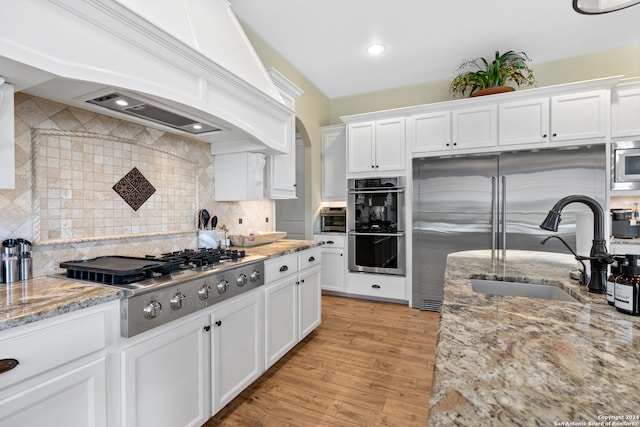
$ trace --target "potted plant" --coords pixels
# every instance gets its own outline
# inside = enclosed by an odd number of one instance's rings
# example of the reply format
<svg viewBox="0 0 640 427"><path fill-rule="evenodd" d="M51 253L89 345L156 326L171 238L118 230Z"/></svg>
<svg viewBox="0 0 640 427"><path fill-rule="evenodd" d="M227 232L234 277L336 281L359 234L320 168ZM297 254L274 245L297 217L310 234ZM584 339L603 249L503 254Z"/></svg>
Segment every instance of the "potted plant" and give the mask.
<svg viewBox="0 0 640 427"><path fill-rule="evenodd" d="M458 93L464 95L468 89L471 97L516 90L512 87L504 85L509 81L514 82L517 86L524 85L530 86L535 85L535 81L532 71L525 62L531 61L525 52L521 52L509 51L502 54L496 51L494 60L490 63L484 58L477 58L472 60L468 60L461 64L458 70L460 71L470 69L472 70L462 72L451 81L450 91L453 95Z"/></svg>

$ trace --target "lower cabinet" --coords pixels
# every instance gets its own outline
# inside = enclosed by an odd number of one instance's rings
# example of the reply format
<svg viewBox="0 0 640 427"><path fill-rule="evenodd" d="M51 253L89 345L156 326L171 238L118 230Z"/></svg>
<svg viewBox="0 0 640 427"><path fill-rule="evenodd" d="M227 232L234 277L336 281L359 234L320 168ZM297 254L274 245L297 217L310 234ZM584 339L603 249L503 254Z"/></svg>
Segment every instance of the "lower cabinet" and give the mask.
<svg viewBox="0 0 640 427"><path fill-rule="evenodd" d="M121 351L122 364L121 369L122 386L121 400L123 419L121 426L152 426L157 427L200 426L206 422L210 416L210 388L209 323L209 316L202 316L181 325L170 329L163 328L162 332L151 337L140 340L136 340L134 344Z"/></svg>
<svg viewBox="0 0 640 427"><path fill-rule="evenodd" d="M29 427L54 426L77 427L107 427L107 323L117 322L115 315L115 303L108 303L97 307L87 308L0 332L0 359L14 359L19 363L12 369L0 372L0 427Z"/></svg>
<svg viewBox="0 0 640 427"><path fill-rule="evenodd" d="M349 273L348 284L348 292L354 294L383 298L393 299L406 300L406 278L403 276L397 276L376 274L358 273Z"/></svg>
<svg viewBox="0 0 640 427"><path fill-rule="evenodd" d="M211 316L211 327L212 337L211 344L212 370L213 415L217 412L262 374L264 370L263 354L264 332L264 319L262 297L262 291L256 291L231 300L220 307L215 309Z"/></svg>
<svg viewBox="0 0 640 427"><path fill-rule="evenodd" d="M315 241L325 243L321 246L322 260L321 289L326 290L340 292L345 292L346 271L345 256L345 236L328 234L317 234L313 237Z"/></svg>
<svg viewBox="0 0 640 427"><path fill-rule="evenodd" d="M266 276L265 295L265 369L269 368L301 340L317 327L321 321L321 290L320 286L321 270L321 249L311 249L300 252L297 256L291 255L267 261L265 267Z"/></svg>

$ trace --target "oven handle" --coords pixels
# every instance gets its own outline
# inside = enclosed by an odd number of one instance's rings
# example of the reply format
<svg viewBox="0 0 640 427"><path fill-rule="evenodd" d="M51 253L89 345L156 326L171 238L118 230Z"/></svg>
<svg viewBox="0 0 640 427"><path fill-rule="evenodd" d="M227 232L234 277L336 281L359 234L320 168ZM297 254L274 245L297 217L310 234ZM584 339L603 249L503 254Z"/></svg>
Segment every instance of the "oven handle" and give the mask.
<svg viewBox="0 0 640 427"><path fill-rule="evenodd" d="M401 237L405 235L405 233L404 232L392 233L371 233L355 232L351 232L351 231L347 234L355 236L371 236L392 237Z"/></svg>
<svg viewBox="0 0 640 427"><path fill-rule="evenodd" d="M386 194L387 193L404 193L406 189L402 188L381 188L379 189L375 188L377 189L355 190L349 190L349 194L359 194L382 193Z"/></svg>

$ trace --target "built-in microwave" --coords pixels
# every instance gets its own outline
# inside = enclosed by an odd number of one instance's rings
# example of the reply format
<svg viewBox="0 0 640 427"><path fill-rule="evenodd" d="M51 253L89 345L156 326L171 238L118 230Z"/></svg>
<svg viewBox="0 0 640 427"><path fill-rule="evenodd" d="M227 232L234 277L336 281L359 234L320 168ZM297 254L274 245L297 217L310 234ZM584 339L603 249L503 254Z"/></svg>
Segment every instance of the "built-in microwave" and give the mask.
<svg viewBox="0 0 640 427"><path fill-rule="evenodd" d="M640 139L633 141L626 141L612 142L611 149L611 176L610 178L612 190L640 190Z"/></svg>

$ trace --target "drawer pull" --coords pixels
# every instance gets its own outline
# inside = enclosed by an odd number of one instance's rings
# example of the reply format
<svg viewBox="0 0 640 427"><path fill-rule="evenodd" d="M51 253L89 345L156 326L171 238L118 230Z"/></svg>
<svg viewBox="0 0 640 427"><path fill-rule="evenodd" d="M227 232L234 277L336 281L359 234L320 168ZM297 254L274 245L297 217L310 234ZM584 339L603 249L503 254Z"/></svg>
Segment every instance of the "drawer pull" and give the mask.
<svg viewBox="0 0 640 427"><path fill-rule="evenodd" d="M279 270L280 272L284 272L288 271L288 266L286 265L282 265L284 266L281 266Z"/></svg>
<svg viewBox="0 0 640 427"><path fill-rule="evenodd" d="M9 358L11 359L0 359L0 374L7 372L15 368L19 363L19 361L15 359Z"/></svg>
<svg viewBox="0 0 640 427"><path fill-rule="evenodd" d="M335 242L331 240L327 241L326 240L326 244L334 244Z"/></svg>
<svg viewBox="0 0 640 427"><path fill-rule="evenodd" d="M375 284L371 286L373 287L372 288L376 289L380 289L381 287L380 285L376 284Z"/></svg>
<svg viewBox="0 0 640 427"><path fill-rule="evenodd" d="M310 258L309 256L308 262L314 262L316 260L315 257L311 256Z"/></svg>

